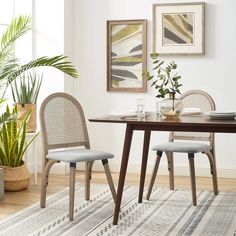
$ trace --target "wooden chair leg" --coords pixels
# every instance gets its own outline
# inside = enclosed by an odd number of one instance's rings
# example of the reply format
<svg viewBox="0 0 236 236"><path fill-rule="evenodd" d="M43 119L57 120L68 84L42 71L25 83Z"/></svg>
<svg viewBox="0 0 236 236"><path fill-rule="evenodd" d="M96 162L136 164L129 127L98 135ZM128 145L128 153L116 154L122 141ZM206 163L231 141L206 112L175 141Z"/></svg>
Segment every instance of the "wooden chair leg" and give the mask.
<svg viewBox="0 0 236 236"><path fill-rule="evenodd" d="M152 190L156 177L158 169L162 154L162 152L157 152L156 160L153 171L150 183L149 185L147 194L146 199L149 200L150 198L150 197Z"/></svg>
<svg viewBox="0 0 236 236"><path fill-rule="evenodd" d="M85 164L85 200L90 200L90 185L92 172L92 168L94 161L86 161Z"/></svg>
<svg viewBox="0 0 236 236"><path fill-rule="evenodd" d="M194 158L194 154L192 153L188 153L189 164L190 170L191 185L192 191L192 202L195 207L197 205L196 194L196 186L195 173Z"/></svg>
<svg viewBox="0 0 236 236"><path fill-rule="evenodd" d="M41 208L45 208L46 204L46 194L48 182L48 178L50 169L52 165L56 163L56 161L48 160L45 164L44 168L42 170L41 188L40 202L40 206Z"/></svg>
<svg viewBox="0 0 236 236"><path fill-rule="evenodd" d="M169 186L170 190L174 190L174 167L173 156L173 152L166 152L167 159L168 163L169 179Z"/></svg>
<svg viewBox="0 0 236 236"><path fill-rule="evenodd" d="M215 195L218 195L218 187L217 172L216 166L213 155L212 156L211 152L204 152L207 156L209 160L211 172L213 185L213 190Z"/></svg>
<svg viewBox="0 0 236 236"><path fill-rule="evenodd" d="M46 193L47 189L46 178L47 178L46 176L45 169L42 173L41 185L41 189L40 202L40 206L41 208L45 208L46 204Z"/></svg>
<svg viewBox="0 0 236 236"><path fill-rule="evenodd" d="M150 141L151 131L149 130L145 130L144 133L143 146L142 159L141 166L140 179L139 190L138 203L142 203L143 198L144 184L145 186L146 171L148 158L148 154Z"/></svg>
<svg viewBox="0 0 236 236"><path fill-rule="evenodd" d="M109 166L108 161L109 160L106 159L102 160L102 163L104 167L105 172L109 186L110 187L110 191L111 191L114 202L116 203L116 191L114 185L114 184L110 170Z"/></svg>
<svg viewBox="0 0 236 236"><path fill-rule="evenodd" d="M89 166L90 162L88 161L86 161L85 164L85 200L89 200L90 198L90 185L89 170Z"/></svg>
<svg viewBox="0 0 236 236"><path fill-rule="evenodd" d="M74 203L75 187L75 177L76 163L70 163L70 175L69 192L69 220L71 220L71 222L74 218Z"/></svg>

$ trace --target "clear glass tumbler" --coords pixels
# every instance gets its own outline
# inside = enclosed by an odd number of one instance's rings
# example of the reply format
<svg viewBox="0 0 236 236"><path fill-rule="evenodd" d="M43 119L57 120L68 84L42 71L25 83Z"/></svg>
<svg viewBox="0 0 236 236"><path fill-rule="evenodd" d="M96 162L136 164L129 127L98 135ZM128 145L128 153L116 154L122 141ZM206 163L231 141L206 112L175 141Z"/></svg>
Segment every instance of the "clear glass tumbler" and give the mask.
<svg viewBox="0 0 236 236"><path fill-rule="evenodd" d="M140 118L144 118L145 116L145 100L143 99L137 99L137 117Z"/></svg>

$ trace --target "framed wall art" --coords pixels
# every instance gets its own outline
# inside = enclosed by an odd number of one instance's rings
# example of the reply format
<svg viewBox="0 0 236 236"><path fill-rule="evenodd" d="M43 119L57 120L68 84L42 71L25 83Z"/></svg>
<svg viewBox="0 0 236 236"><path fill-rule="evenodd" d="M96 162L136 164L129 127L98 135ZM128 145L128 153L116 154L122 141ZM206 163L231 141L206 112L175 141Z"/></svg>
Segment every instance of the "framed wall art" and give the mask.
<svg viewBox="0 0 236 236"><path fill-rule="evenodd" d="M118 92L146 92L147 88L147 83L145 78L143 74L146 70L147 52L147 20L119 20L117 21L107 21L107 91Z"/></svg>
<svg viewBox="0 0 236 236"><path fill-rule="evenodd" d="M153 51L161 55L165 54L186 55L202 55L205 53L204 40L205 37L204 32L204 16L205 2L193 2L191 3L180 3L158 4L153 4Z"/></svg>

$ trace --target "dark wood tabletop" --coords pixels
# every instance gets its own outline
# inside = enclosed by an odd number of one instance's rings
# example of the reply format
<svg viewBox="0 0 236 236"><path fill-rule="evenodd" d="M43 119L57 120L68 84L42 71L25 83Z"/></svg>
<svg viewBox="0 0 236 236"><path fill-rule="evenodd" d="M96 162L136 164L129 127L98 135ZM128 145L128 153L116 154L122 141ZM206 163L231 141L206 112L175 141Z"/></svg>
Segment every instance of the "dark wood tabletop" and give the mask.
<svg viewBox="0 0 236 236"><path fill-rule="evenodd" d="M134 129L137 130L142 130L146 129L164 131L183 131L206 132L211 132L232 133L236 133L236 120L228 119L211 119L204 115L180 116L179 118L169 119L163 118L155 114L150 112L144 119L139 119L134 116L112 116L108 115L97 117L98 118L89 119L89 121L94 122L116 123L120 123L131 124L135 126ZM144 129L143 124L145 127Z"/></svg>

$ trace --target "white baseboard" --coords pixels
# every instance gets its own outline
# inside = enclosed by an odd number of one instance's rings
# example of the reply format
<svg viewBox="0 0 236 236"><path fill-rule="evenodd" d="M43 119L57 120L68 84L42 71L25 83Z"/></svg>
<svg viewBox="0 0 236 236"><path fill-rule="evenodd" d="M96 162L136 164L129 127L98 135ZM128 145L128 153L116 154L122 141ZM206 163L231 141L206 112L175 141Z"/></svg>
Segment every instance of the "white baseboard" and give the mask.
<svg viewBox="0 0 236 236"><path fill-rule="evenodd" d="M218 177L223 178L236 178L236 167L232 166L234 167L229 168L223 167L218 167L217 169L217 173ZM196 176L206 177L210 177L211 176L209 166L203 166L201 167L195 167ZM189 176L189 167L181 166L175 166L175 175L182 176ZM140 164L133 163L128 165L127 172L130 173L134 173L139 174L140 172L141 164ZM160 166L158 172L161 175L168 175L168 171L167 166ZM117 167L120 167L120 163L110 163L110 168L112 172L118 172ZM104 171L103 166L99 163L94 163L93 170L96 171ZM147 165L147 174L151 174L153 169L153 165Z"/></svg>

